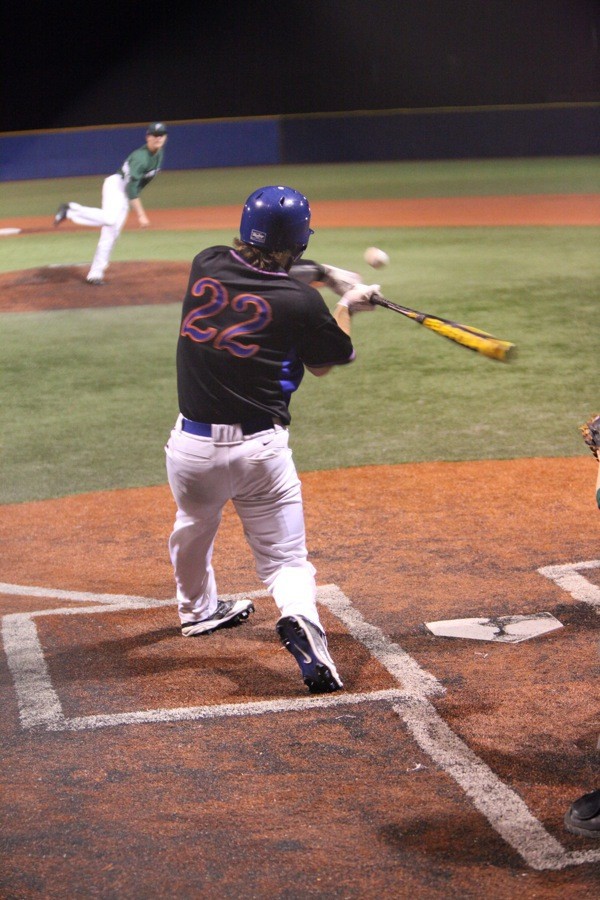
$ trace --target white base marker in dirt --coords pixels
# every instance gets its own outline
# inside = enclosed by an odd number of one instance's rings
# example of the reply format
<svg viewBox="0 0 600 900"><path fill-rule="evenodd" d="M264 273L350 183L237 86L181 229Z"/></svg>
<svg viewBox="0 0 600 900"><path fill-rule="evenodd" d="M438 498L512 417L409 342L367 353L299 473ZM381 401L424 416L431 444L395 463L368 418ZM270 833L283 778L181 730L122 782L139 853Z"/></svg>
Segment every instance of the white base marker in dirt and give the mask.
<svg viewBox="0 0 600 900"><path fill-rule="evenodd" d="M562 623L550 613L544 612L536 614L483 618L470 618L450 620L442 620L424 623L426 628L434 635L442 637L459 638L500 643L517 643L540 636L563 627Z"/></svg>

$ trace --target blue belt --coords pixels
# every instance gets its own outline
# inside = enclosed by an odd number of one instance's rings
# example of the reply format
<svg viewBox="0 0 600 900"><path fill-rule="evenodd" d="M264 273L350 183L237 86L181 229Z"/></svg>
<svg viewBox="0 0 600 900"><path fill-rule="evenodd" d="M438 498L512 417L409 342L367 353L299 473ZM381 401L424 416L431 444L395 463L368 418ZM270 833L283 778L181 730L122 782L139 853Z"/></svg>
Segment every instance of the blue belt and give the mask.
<svg viewBox="0 0 600 900"><path fill-rule="evenodd" d="M265 415L254 419L239 423L234 423L240 426L243 434L248 435L273 428L275 423L273 417ZM189 433L205 437L211 437L212 433L212 423L197 422L182 417L182 430Z"/></svg>

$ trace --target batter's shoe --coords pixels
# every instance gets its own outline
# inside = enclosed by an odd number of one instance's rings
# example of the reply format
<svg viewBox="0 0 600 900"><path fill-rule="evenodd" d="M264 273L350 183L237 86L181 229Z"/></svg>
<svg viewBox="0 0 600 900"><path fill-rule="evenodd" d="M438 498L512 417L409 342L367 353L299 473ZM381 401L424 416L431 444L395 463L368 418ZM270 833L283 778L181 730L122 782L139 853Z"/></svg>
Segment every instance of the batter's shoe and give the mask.
<svg viewBox="0 0 600 900"><path fill-rule="evenodd" d="M592 838L600 839L600 789L589 793L585 794L573 803L564 817L564 825L567 830L575 834Z"/></svg>
<svg viewBox="0 0 600 900"><path fill-rule="evenodd" d="M105 284L105 281L101 278L88 278L90 277L86 278L86 283L90 285L96 286L100 286Z"/></svg>
<svg viewBox="0 0 600 900"><path fill-rule="evenodd" d="M55 227L61 224L62 221L67 217L67 213L69 208L69 204L61 204L58 209L55 215L53 220L53 224Z"/></svg>
<svg viewBox="0 0 600 900"><path fill-rule="evenodd" d="M344 687L338 674L333 661L328 651L326 636L318 627L302 616L288 616L280 618L276 625L276 630L284 646L295 658L301 670L304 682L311 693L327 693L337 691Z"/></svg>
<svg viewBox="0 0 600 900"><path fill-rule="evenodd" d="M250 600L228 600L218 602L217 608L213 615L201 621L183 624L181 628L183 637L190 637L209 634L220 628L227 628L236 626L247 620L255 608Z"/></svg>

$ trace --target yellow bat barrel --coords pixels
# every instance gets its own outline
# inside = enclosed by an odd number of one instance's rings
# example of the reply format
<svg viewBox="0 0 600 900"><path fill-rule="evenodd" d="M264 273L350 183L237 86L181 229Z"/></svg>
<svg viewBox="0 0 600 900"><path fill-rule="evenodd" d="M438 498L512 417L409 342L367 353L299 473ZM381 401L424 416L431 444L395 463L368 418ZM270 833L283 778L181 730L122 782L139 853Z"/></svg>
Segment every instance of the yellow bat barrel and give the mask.
<svg viewBox="0 0 600 900"><path fill-rule="evenodd" d="M426 316L421 320L421 324L446 338L491 358L503 361L514 355L516 349L513 343L499 339L485 333L469 327L444 322L434 317Z"/></svg>

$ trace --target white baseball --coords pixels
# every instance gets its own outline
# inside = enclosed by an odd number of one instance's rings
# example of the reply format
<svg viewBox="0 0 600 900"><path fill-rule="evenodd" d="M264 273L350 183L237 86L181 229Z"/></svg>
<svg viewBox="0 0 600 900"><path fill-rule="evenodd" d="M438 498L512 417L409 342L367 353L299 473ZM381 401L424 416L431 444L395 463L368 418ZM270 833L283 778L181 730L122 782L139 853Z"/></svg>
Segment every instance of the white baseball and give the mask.
<svg viewBox="0 0 600 900"><path fill-rule="evenodd" d="M364 258L368 265L376 269L383 268L389 264L389 255L382 250L376 247L368 247L364 253Z"/></svg>

